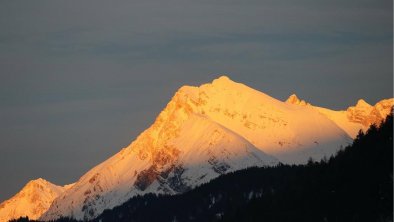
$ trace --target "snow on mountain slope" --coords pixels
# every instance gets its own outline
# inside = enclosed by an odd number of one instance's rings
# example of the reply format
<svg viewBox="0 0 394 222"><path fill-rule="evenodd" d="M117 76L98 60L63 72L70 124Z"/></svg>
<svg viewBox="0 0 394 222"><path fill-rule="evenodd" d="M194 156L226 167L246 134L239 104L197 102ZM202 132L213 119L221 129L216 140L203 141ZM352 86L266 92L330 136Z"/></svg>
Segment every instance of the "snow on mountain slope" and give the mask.
<svg viewBox="0 0 394 222"><path fill-rule="evenodd" d="M69 216L79 219L93 219L105 209L111 208L124 202L132 196L148 193L159 193L174 194L183 192L225 173L253 166L262 166L278 164L278 160L271 155L286 163L305 163L309 157L317 159L334 154L340 147L352 141L347 134L333 122L314 109L284 103L246 86L232 81L227 77L223 77L198 87L187 86L181 87L155 121L153 125L146 130L129 146L88 172L70 189L55 199L51 207L40 219L47 220L54 219L63 216Z"/></svg>
<svg viewBox="0 0 394 222"><path fill-rule="evenodd" d="M135 195L149 193L157 193L174 194L184 192L225 173L253 166L271 166L279 163L277 159L262 152L236 133L211 120L205 116L194 112L188 104L188 97L182 92L188 88L181 89L174 97L158 117L153 125L145 131L129 146L94 168L84 175L72 188L55 199L51 207L40 219L47 220L53 219L63 216L69 216L79 219L88 219L96 217L105 209L112 208L124 202Z"/></svg>
<svg viewBox="0 0 394 222"><path fill-rule="evenodd" d="M303 106L308 106L315 109L337 124L341 128L352 138L355 138L360 130L364 131L368 129L371 124L375 124L379 125L381 121L385 119L390 112L394 104L394 98L381 100L372 106L362 99L358 100L357 104L348 108L347 110L336 111L325 108L314 106L304 101L299 99L294 93L286 101L286 103L298 105Z"/></svg>
<svg viewBox="0 0 394 222"><path fill-rule="evenodd" d="M27 183L16 195L0 204L0 222L4 222L21 217L22 216L27 216L31 219L38 219L42 214L48 210L53 200L66 190L73 185L68 185L64 187L58 186L51 183L43 179L39 178L40 179L33 180Z"/></svg>
<svg viewBox="0 0 394 222"><path fill-rule="evenodd" d="M239 83L235 82L224 76L215 80L209 84L205 84L199 87L182 87L179 93L184 93L189 109L196 113L203 115L237 133L261 150L278 158L281 162L294 164L306 163L309 157L317 160L333 154L339 149L341 145L346 145L352 141L343 130L319 112L306 106L296 106L282 102L267 95Z"/></svg>

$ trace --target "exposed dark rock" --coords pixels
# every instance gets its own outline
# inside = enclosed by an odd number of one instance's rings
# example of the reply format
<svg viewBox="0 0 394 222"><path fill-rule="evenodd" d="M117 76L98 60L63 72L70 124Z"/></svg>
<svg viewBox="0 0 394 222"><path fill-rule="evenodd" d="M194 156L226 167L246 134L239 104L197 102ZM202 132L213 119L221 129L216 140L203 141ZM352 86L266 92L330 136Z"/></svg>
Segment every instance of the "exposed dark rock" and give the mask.
<svg viewBox="0 0 394 222"><path fill-rule="evenodd" d="M135 187L140 190L143 191L157 179L158 173L154 164L153 166L152 166L146 170L141 171L138 175L136 180L134 184Z"/></svg>
<svg viewBox="0 0 394 222"><path fill-rule="evenodd" d="M217 173L221 175L222 174L226 173L226 172L230 167L227 163L218 161L213 155L211 158L209 158L208 162L212 165L212 169Z"/></svg>
<svg viewBox="0 0 394 222"><path fill-rule="evenodd" d="M167 180L169 186L175 191L179 193L182 193L187 191L191 189L192 188L188 186L182 178L182 174L183 174L185 170L182 166L178 166L174 168L171 175L170 176Z"/></svg>

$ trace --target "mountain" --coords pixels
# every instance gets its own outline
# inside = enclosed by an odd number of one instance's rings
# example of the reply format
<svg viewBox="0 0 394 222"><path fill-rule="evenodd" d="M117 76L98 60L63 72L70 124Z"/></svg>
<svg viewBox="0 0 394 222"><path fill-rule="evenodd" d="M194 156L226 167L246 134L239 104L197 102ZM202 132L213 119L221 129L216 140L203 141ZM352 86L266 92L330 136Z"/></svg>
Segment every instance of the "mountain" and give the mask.
<svg viewBox="0 0 394 222"><path fill-rule="evenodd" d="M267 154L253 145L245 138L195 109L198 102L192 98L196 92L196 87L186 87L180 89L157 118L153 125L143 132L134 142L106 161L97 166L84 175L72 188L55 199L50 209L42 216L43 220L55 219L61 216L69 216L79 219L91 219L97 216L105 209L112 208L124 202L134 196L149 193L175 194L185 192L222 174L254 166L271 166L280 163L276 158Z"/></svg>
<svg viewBox="0 0 394 222"><path fill-rule="evenodd" d="M279 161L287 163L306 163L309 157L317 159L334 154L341 146L351 142L351 138L333 122L313 109L286 104L269 96L223 76L210 83L199 87L185 86L180 88L152 125L146 130L129 146L87 173L70 189L56 198L51 207L40 219L46 220L55 219L61 216L69 216L78 219L92 219L106 209L115 207L133 196L149 193L175 194L185 192L222 174L254 166L275 166Z"/></svg>
<svg viewBox="0 0 394 222"><path fill-rule="evenodd" d="M31 219L38 219L42 214L48 210L53 200L66 190L73 185L68 185L63 187L55 185L43 179L39 178L40 179L33 180L27 183L16 195L0 204L0 222L4 222L24 216L27 216Z"/></svg>
<svg viewBox="0 0 394 222"><path fill-rule="evenodd" d="M103 210L117 206L133 196L149 193L175 194L185 192L222 174L254 166L270 166L279 163L276 159L264 153L236 134L204 117L193 114L187 118L178 122L173 115L184 115L183 108L180 113L166 112L162 113L155 125L140 135L129 147L124 149L109 159L88 172L69 190L59 196L53 203L50 209L45 213L41 219L45 220L57 218L61 216L68 216L80 219L91 219L100 214ZM172 121L163 121L160 119L169 117ZM169 106L176 108L175 104L169 104Z"/></svg>
<svg viewBox="0 0 394 222"><path fill-rule="evenodd" d="M221 175L251 167L274 166L280 162L290 164L306 164L309 158L316 160L329 157L351 142L352 138L345 127L343 127L321 109L301 101L295 96L287 102L280 101L245 85L233 81L224 76L198 87L184 86L179 89L151 126L143 132L127 147L86 173L69 189L60 194L53 202L49 209L39 219L50 220L65 216L85 220L95 218L106 209L110 209L123 203L132 197L149 193L164 194L179 194L192 189ZM361 124L356 121L354 129L360 130ZM388 104L380 104L384 107Z"/></svg>
<svg viewBox="0 0 394 222"><path fill-rule="evenodd" d="M93 221L101 222L114 221L122 222L131 220L136 222L173 221L256 221L272 222L299 221L308 222L325 221L329 222L346 221L369 222L378 221L393 222L393 119L392 115L378 127L372 127L364 134L360 134L354 142L326 161L316 162L311 162L306 165L282 165L266 168L251 168L223 175L184 194L172 196L162 196L150 195L132 198L123 204L111 210L107 210Z"/></svg>
<svg viewBox="0 0 394 222"><path fill-rule="evenodd" d="M325 108L314 106L307 102L298 98L297 95L293 94L286 101L286 103L291 104L302 106L306 106L315 109L322 114L334 122L348 134L352 138L356 137L360 129L365 131L373 124L378 125L389 115L391 110L394 105L394 98L389 99L385 99L378 102L373 106L369 104L364 100L360 99L355 106L352 106L345 110L336 111Z"/></svg>

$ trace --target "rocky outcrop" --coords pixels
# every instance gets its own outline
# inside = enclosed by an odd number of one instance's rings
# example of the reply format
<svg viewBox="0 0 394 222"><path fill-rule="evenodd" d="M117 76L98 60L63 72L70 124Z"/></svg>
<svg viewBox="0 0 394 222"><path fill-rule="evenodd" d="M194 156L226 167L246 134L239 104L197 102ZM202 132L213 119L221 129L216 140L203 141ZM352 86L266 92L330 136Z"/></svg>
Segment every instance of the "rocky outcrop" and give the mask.
<svg viewBox="0 0 394 222"><path fill-rule="evenodd" d="M365 101L362 99L359 100L355 106L350 107L346 110L349 121L362 124L364 126L368 127L372 124L375 124L379 125L386 117L391 111L393 106L394 106L394 99L392 98L393 99L388 99L382 100L377 103L373 106L369 104Z"/></svg>

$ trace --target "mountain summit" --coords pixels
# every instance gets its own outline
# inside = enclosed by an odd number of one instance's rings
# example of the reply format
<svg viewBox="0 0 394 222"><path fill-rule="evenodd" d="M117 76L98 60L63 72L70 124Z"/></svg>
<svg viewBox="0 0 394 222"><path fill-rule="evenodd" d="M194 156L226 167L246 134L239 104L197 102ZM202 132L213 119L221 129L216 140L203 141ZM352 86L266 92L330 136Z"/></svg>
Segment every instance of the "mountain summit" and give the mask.
<svg viewBox="0 0 394 222"><path fill-rule="evenodd" d="M328 118L334 122L348 134L351 138L355 138L360 130L366 131L370 125L374 124L379 125L389 114L394 104L394 98L389 99L385 99L378 102L373 106L366 102L365 100L361 99L358 100L355 106L351 106L345 110L336 111L320 107L314 106L300 99L293 93L286 101L286 103L291 104L303 106L308 106L314 109Z"/></svg>
<svg viewBox="0 0 394 222"><path fill-rule="evenodd" d="M316 160L330 156L352 141L354 131L361 130L364 125L377 120L373 116L384 116L392 100L383 101L374 108L361 104L346 111L335 111L313 106L293 95L285 102L280 101L243 84L235 82L225 75L209 83L198 86L183 86L175 94L150 127L143 132L127 147L86 173L70 188L57 196L48 210L39 218L43 220L52 220L61 217L71 217L82 220L95 218L106 209L112 208L123 203L133 196L149 193L164 194L179 194L194 188L223 174L254 166L272 166L279 163L298 164L306 163L310 157Z"/></svg>
<svg viewBox="0 0 394 222"><path fill-rule="evenodd" d="M38 219L43 213L47 211L54 199L66 190L72 186L72 184L63 187L55 185L41 178L34 180L27 183L22 189L22 190L10 199L0 204L0 221L3 222L13 219L16 219L22 216L27 216L31 219Z"/></svg>
<svg viewBox="0 0 394 222"><path fill-rule="evenodd" d="M346 133L333 122L313 109L286 104L247 86L233 81L225 75L211 82L198 87L184 86L179 89L151 126L126 148L88 172L69 190L59 196L41 219L49 220L64 216L70 216L80 219L90 219L95 217L105 209L121 204L132 196L150 193L176 194L189 190L222 174L254 166L272 166L280 161L286 163L306 163L309 158L319 159L325 156L329 156L337 151L341 145L346 145L352 141Z"/></svg>
<svg viewBox="0 0 394 222"><path fill-rule="evenodd" d="M296 94L292 94L286 101L286 103L305 106L307 105L311 105L308 103L304 100L299 99L297 95Z"/></svg>
<svg viewBox="0 0 394 222"><path fill-rule="evenodd" d="M124 202L133 196L149 193L174 194L185 192L222 174L254 166L271 166L280 163L277 159L258 148L238 133L211 118L205 112L209 112L209 106L205 111L203 107L208 100L198 87L184 86L179 89L163 111L158 116L152 126L139 135L129 146L94 168L87 173L69 190L59 196L53 203L51 207L40 219L47 220L55 219L64 216L70 216L79 219L90 219L96 217L105 209L112 208ZM213 89L231 91L242 86L225 77L221 77L211 84L204 86ZM213 98L215 104L224 98Z"/></svg>

